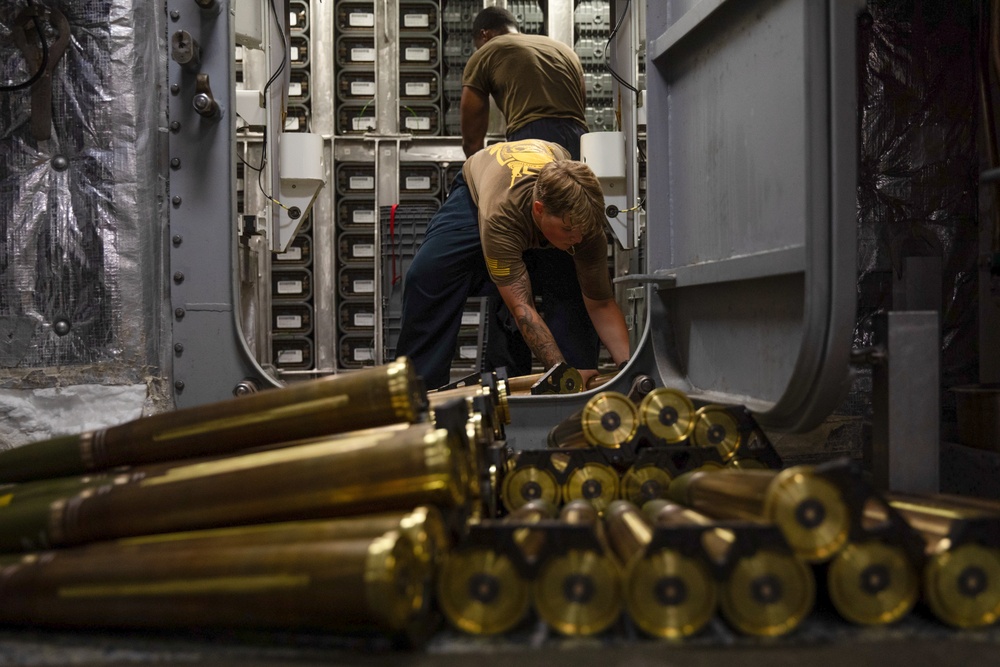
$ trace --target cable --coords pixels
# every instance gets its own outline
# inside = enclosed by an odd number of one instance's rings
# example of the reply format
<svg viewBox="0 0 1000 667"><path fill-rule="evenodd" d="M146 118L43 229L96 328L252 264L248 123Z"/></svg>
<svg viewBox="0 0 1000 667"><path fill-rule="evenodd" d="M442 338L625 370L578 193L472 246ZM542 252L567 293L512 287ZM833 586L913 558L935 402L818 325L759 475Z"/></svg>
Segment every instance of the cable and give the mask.
<svg viewBox="0 0 1000 667"><path fill-rule="evenodd" d="M625 16L629 9L631 0L626 0L625 6L619 19L610 33L605 47L604 56L604 65L607 70L620 85L637 94L639 93L638 89L626 81L611 67L608 56L610 50L610 46L612 41L616 35L623 21Z"/></svg>
<svg viewBox="0 0 1000 667"><path fill-rule="evenodd" d="M630 208L624 209L619 210L619 213L625 213L635 211L641 209L645 202L645 198L642 198L636 205Z"/></svg>
<svg viewBox="0 0 1000 667"><path fill-rule="evenodd" d="M287 52L288 50L281 22L278 15L274 0L269 0L269 6L277 26L282 46L282 60L278 67L268 80L262 90L262 96L267 100L267 92L269 88L279 77L285 68L287 61ZM278 205L287 210L288 208L265 191L262 182L262 177L267 161L267 134L265 131L263 139L260 168L258 171L258 187L262 195L268 200Z"/></svg>
<svg viewBox="0 0 1000 667"><path fill-rule="evenodd" d="M49 56L49 49L42 30L41 23L36 15L31 17L41 45L42 55L42 61L37 71L26 81L16 84L0 85L0 92L12 92L29 88L43 76L47 69Z"/></svg>

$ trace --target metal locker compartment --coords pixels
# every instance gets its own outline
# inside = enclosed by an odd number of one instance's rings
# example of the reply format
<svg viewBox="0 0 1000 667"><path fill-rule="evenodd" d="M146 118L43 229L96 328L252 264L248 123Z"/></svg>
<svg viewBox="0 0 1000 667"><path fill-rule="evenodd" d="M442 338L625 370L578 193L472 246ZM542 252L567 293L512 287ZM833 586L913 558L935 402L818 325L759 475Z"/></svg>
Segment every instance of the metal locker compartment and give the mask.
<svg viewBox="0 0 1000 667"><path fill-rule="evenodd" d="M820 424L842 399L850 380L850 357L855 311L855 195L856 179L855 26L859 2L790 0L651 0L647 1L647 128L646 273L623 278L626 283L645 286L648 322L625 373L601 389L626 390L631 376L646 372L659 383L717 402L747 405L764 427L797 432ZM555 414L568 413L588 396L512 398L512 421L526 445L536 442Z"/></svg>

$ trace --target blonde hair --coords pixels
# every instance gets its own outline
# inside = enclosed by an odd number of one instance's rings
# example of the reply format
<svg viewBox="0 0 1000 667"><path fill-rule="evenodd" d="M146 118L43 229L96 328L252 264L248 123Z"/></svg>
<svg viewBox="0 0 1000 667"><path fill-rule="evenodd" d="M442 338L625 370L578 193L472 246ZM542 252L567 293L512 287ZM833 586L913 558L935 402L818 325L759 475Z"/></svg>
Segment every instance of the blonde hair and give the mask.
<svg viewBox="0 0 1000 667"><path fill-rule="evenodd" d="M542 203L548 213L560 217L567 218L569 223L580 230L585 236L603 230L604 218L604 198L601 186L595 174L585 163L573 160L557 160L547 164L539 171L534 187L534 199Z"/></svg>

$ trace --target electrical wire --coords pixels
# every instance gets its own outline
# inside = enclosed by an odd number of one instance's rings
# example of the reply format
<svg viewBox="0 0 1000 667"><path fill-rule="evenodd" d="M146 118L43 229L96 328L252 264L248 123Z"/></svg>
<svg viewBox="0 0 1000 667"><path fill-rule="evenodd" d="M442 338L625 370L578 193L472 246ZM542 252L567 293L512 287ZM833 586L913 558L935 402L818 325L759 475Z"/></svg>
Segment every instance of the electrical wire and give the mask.
<svg viewBox="0 0 1000 667"><path fill-rule="evenodd" d="M46 71L48 66L49 52L48 45L45 39L40 21L37 16L32 16L32 21L41 44L42 56L42 61L37 71L27 80L23 82L15 84L8 84L0 86L0 92L12 92L29 88L41 78ZM34 6L34 2L30 2L30 6Z"/></svg>
<svg viewBox="0 0 1000 667"><path fill-rule="evenodd" d="M636 205L630 208L624 209L619 210L619 213L625 213L635 211L641 209L643 206L646 198L642 198Z"/></svg>
<svg viewBox="0 0 1000 667"><path fill-rule="evenodd" d="M620 85L638 95L638 89L623 79L611 66L608 55L612 41L616 35L623 21L625 16L629 9L631 0L626 0L625 6L622 13L608 37L604 52L604 64L605 68Z"/></svg>
<svg viewBox="0 0 1000 667"><path fill-rule="evenodd" d="M282 60L278 67L268 80L265 85L262 91L262 96L267 100L267 92L270 87L279 78L287 63L287 43L285 39L284 32L275 4L275 0L269 0L269 5L276 24L278 27L278 33L281 40L282 48ZM278 205L287 210L288 208L265 191L262 181L262 178L267 161L267 133L265 132L263 137L260 168L258 171L258 187L262 195L268 200Z"/></svg>

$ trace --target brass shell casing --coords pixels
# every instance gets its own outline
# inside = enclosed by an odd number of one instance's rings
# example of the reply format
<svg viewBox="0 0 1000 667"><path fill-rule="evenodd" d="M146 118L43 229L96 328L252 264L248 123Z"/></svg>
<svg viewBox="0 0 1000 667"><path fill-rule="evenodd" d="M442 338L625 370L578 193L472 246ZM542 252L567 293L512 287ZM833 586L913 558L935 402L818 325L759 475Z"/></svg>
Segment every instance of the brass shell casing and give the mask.
<svg viewBox="0 0 1000 667"><path fill-rule="evenodd" d="M501 491L501 500L508 512L512 512L533 500L541 499L550 503L554 506L559 506L561 499L561 488L553 474L547 470L533 465L529 465L509 471L504 478Z"/></svg>
<svg viewBox="0 0 1000 667"><path fill-rule="evenodd" d="M438 602L446 618L457 629L470 634L483 635L499 634L510 630L523 620L530 608L530 586L517 571L508 556L486 548L475 548L450 553L446 556L438 577Z"/></svg>
<svg viewBox="0 0 1000 667"><path fill-rule="evenodd" d="M654 389L644 397L638 407L640 423L645 426L657 437L670 444L683 443L692 433L696 424L695 409L691 401L685 393L675 389L661 387Z"/></svg>
<svg viewBox="0 0 1000 667"><path fill-rule="evenodd" d="M623 592L625 608L638 627L651 636L675 639L691 636L701 630L713 616L717 607L718 595L717 587L707 567L701 562L672 549L662 549L648 555L644 552L652 537L652 528L639 510L626 501L614 501L605 513L605 523L609 540L620 561L625 564L623 578Z"/></svg>
<svg viewBox="0 0 1000 667"><path fill-rule="evenodd" d="M893 493L887 495L888 502L924 540L927 559L921 578L924 599L934 615L948 625L959 628L971 628L984 627L995 623L1000 616L1000 549L974 542L953 544L951 536L954 524L963 520L996 519L998 515L996 503L988 500L939 495L933 496L916 496Z"/></svg>
<svg viewBox="0 0 1000 667"><path fill-rule="evenodd" d="M548 446L555 448L582 448L596 446L611 448L618 448L634 436L638 426L638 414L636 405L624 395L617 392L607 391L596 394L590 399L583 408L553 427L548 434Z"/></svg>
<svg viewBox="0 0 1000 667"><path fill-rule="evenodd" d="M697 410L692 435L693 444L700 447L713 448L717 450L723 462L727 462L735 456L741 444L741 435L738 429L738 422L726 406L714 405L708 405Z"/></svg>
<svg viewBox="0 0 1000 667"><path fill-rule="evenodd" d="M619 567L608 556L592 550L572 549L565 554L548 559L534 582L533 589L536 608L540 617L551 627L561 634L568 636L588 636L604 632L617 621L622 609L622 602Z"/></svg>
<svg viewBox="0 0 1000 667"><path fill-rule="evenodd" d="M508 555L483 547L473 547L450 552L446 557L439 572L437 587L439 605L448 621L456 628L467 633L481 635L499 634L511 629L523 620L530 608L530 584L519 573ZM555 507L545 501L534 500L519 508L504 520L510 523L535 523L555 516ZM529 559L537 556L544 543L543 533L526 529L515 532L514 542Z"/></svg>
<svg viewBox="0 0 1000 667"><path fill-rule="evenodd" d="M559 633L568 636L587 636L597 634L609 628L619 618L622 608L620 570L608 551L601 552L583 549L571 549L564 554L552 557L545 562L533 583L535 606L540 617ZM587 526L594 530L599 541L603 542L599 515L593 506L586 501L576 500L564 507L560 515L562 521L571 525Z"/></svg>
<svg viewBox="0 0 1000 667"><path fill-rule="evenodd" d="M620 480L615 470L606 464L594 462L588 462L572 471L562 486L562 496L565 502L580 499L585 500L593 504L598 511L603 511L613 501L618 498Z"/></svg>
<svg viewBox="0 0 1000 667"><path fill-rule="evenodd" d="M405 509L428 503L448 508L466 502L467 469L458 435L423 423L403 429L392 428L324 439L310 443L218 459L164 466L158 473L135 483L87 490L72 497L51 503L47 532L52 544L63 545L132 536L276 521L316 518ZM7 516L0 512L0 535L9 536Z"/></svg>
<svg viewBox="0 0 1000 667"><path fill-rule="evenodd" d="M0 570L0 590L5 597L0 619L10 624L67 628L179 628L202 627L231 628L353 630L379 629L393 632L404 630L427 610L426 590L418 558L408 538L395 531L373 538L269 544L215 549L159 549L149 544L145 549L124 549L109 559L109 549L74 548L24 556L19 563Z"/></svg>
<svg viewBox="0 0 1000 667"><path fill-rule="evenodd" d="M101 549L109 549L109 554L148 549L167 550L216 549L246 547L262 544L281 544L373 538L396 530L410 539L415 554L430 574L450 546L451 540L441 512L436 506L420 506L406 512L387 512L336 518L246 525L124 538L110 542L99 542L82 547L95 552Z"/></svg>
<svg viewBox="0 0 1000 667"><path fill-rule="evenodd" d="M672 479L668 471L653 465L645 465L638 468L634 466L630 467L622 477L620 487L622 498L642 507L646 503L653 500L666 498L668 489Z"/></svg>
<svg viewBox="0 0 1000 667"><path fill-rule="evenodd" d="M621 565L625 567L634 559L639 557L652 540L652 526L639 510L631 502L619 500L611 503L604 513L604 519L605 531L610 545Z"/></svg>
<svg viewBox="0 0 1000 667"><path fill-rule="evenodd" d="M796 628L812 609L815 601L815 580L811 569L792 555L769 549L760 549L750 554L738 558L719 586L719 609L726 621L741 633L769 637L784 635ZM703 526L707 529L701 534L701 543L708 557L720 564L726 561L736 537L731 530L715 525L710 517L679 505L663 501L652 501L642 508L655 526Z"/></svg>
<svg viewBox="0 0 1000 667"><path fill-rule="evenodd" d="M920 590L918 573L902 548L879 540L870 540L865 542L851 542L833 558L827 571L827 587L832 603L839 614L848 621L863 625L886 625L896 622L911 611L918 598Z"/></svg>
<svg viewBox="0 0 1000 667"><path fill-rule="evenodd" d="M702 546L710 559L720 563L724 561L735 538L730 531L722 528L713 528L713 519L681 505L661 499L657 499L646 503L642 507L642 512L654 527L693 526L701 526L707 528L701 535Z"/></svg>
<svg viewBox="0 0 1000 667"><path fill-rule="evenodd" d="M555 393L562 394L569 394L581 392L584 388L582 376L578 370L572 367L564 366L559 377L559 383ZM522 376L507 377L507 390L511 395L526 394L530 393L533 386L548 373L539 373Z"/></svg>
<svg viewBox="0 0 1000 667"><path fill-rule="evenodd" d="M487 421L495 438L502 439L505 431L504 426L510 423L510 414L506 391L506 383L498 381L496 392L491 387L482 385L475 385L431 392L427 394L429 406L432 410L436 407L453 400L472 400L479 397L484 397L485 403L493 408L487 416Z"/></svg>
<svg viewBox="0 0 1000 667"><path fill-rule="evenodd" d="M74 475L121 466L221 455L243 450L335 433L341 433L394 423L415 421L427 401L412 366L405 357L389 364L352 373L335 375L206 405L157 414L105 429L38 442L0 452L0 483Z"/></svg>
<svg viewBox="0 0 1000 667"><path fill-rule="evenodd" d="M720 612L727 622L740 632L750 635L766 637L775 637L785 635L794 630L811 611L815 601L815 578L812 571L805 563L789 554L762 548L749 556L739 559L721 586L720 595Z"/></svg>
<svg viewBox="0 0 1000 667"><path fill-rule="evenodd" d="M922 580L924 597L933 614L944 623L957 628L979 628L994 624L1000 616L1000 549L986 547L977 543L967 543L936 554L931 557L924 570Z"/></svg>
<svg viewBox="0 0 1000 667"><path fill-rule="evenodd" d="M811 562L820 562L832 558L846 543L850 526L847 508L836 486L814 473L810 466L798 466L780 471L723 469L711 472L694 472L679 476L671 484L669 494L671 498L709 516L775 523L779 527L793 550L799 557Z"/></svg>

